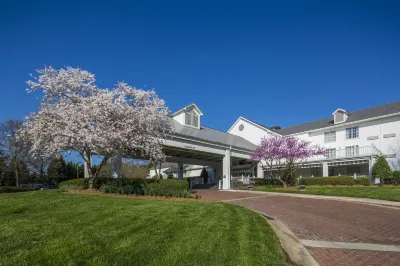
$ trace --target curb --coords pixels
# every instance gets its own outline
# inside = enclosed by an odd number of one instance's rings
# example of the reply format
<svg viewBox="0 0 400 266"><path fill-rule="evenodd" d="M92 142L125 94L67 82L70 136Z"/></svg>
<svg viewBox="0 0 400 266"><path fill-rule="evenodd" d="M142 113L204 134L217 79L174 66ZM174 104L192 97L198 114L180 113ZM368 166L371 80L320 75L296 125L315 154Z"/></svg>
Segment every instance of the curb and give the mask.
<svg viewBox="0 0 400 266"><path fill-rule="evenodd" d="M283 223L268 216L262 213L259 213L271 226L273 230L277 236L280 242L282 248L286 254L292 264L298 266L319 266L319 265L310 254L301 242Z"/></svg>
<svg viewBox="0 0 400 266"><path fill-rule="evenodd" d="M276 192L270 192L256 191L234 190L225 190L227 192L244 192L256 194L262 194L266 196L285 196L292 197L307 198L318 199L337 200L341 201L361 203L370 205L386 207L395 207L397 210L399 206L400 208L400 202L393 201L381 200L365 198L347 197L341 196L329 196L323 195L301 194L292 193Z"/></svg>

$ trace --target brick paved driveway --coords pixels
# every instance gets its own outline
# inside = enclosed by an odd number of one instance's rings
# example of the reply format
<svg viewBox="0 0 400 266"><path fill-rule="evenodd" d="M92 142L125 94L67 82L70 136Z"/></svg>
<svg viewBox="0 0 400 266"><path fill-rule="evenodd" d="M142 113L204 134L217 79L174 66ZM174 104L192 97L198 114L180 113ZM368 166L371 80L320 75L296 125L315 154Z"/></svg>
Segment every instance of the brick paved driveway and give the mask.
<svg viewBox="0 0 400 266"><path fill-rule="evenodd" d="M323 199L300 198L289 196L262 195L243 192L231 192L204 190L199 190L198 194L202 196L203 200L215 201L220 200L231 200L229 203L246 207L276 218L280 220L300 239L329 241L353 243L363 243L393 245L400 245L400 209L376 206L360 203ZM320 265L400 265L400 252L326 248L312 247L307 247L310 253Z"/></svg>

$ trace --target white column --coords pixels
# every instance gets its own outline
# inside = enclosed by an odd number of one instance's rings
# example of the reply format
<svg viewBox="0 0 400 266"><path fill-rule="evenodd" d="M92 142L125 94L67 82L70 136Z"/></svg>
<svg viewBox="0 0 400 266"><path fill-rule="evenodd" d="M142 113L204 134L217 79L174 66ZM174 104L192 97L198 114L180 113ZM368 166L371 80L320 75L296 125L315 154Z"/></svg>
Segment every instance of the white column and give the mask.
<svg viewBox="0 0 400 266"><path fill-rule="evenodd" d="M225 190L230 189L230 183L231 177L230 170L231 166L230 161L230 149L228 149L225 151L225 155L223 159L223 189Z"/></svg>
<svg viewBox="0 0 400 266"><path fill-rule="evenodd" d="M376 158L375 158L371 156L369 160L369 177L372 182L374 182L372 175L373 168L376 161Z"/></svg>
<svg viewBox="0 0 400 266"><path fill-rule="evenodd" d="M328 177L329 173L328 168L328 164L329 163L325 162L323 164L323 177Z"/></svg>
<svg viewBox="0 0 400 266"><path fill-rule="evenodd" d="M122 178L122 157L121 155L117 155L117 156L112 157L111 161L112 165L111 176L113 178Z"/></svg>
<svg viewBox="0 0 400 266"><path fill-rule="evenodd" d="M263 171L261 162L260 161L257 165L257 178L264 178L264 171Z"/></svg>
<svg viewBox="0 0 400 266"><path fill-rule="evenodd" d="M221 179L222 179L222 163L218 163L220 164L214 168L214 183L219 184Z"/></svg>
<svg viewBox="0 0 400 266"><path fill-rule="evenodd" d="M89 172L90 170L86 161L85 159L84 162L84 178L89 178ZM89 161L92 162L92 160ZM91 169L91 166L90 167Z"/></svg>
<svg viewBox="0 0 400 266"><path fill-rule="evenodd" d="M183 179L183 164L179 162L178 165L178 179L181 180Z"/></svg>

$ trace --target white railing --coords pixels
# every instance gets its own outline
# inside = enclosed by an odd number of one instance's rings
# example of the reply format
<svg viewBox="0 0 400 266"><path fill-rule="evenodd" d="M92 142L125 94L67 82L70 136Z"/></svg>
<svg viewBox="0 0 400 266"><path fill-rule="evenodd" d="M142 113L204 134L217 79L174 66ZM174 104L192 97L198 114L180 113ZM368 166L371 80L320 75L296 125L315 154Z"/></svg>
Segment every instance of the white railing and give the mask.
<svg viewBox="0 0 400 266"><path fill-rule="evenodd" d="M231 180L239 181L240 182L246 185L250 184L251 179L255 177L246 176L242 175L240 176L231 176Z"/></svg>
<svg viewBox="0 0 400 266"><path fill-rule="evenodd" d="M308 159L307 161L313 161L320 160L333 159L351 157L367 156L374 155L378 155L381 153L373 146L367 146L363 147L353 146L348 148L340 149L340 148L333 151L328 150L326 151L326 155L322 155L314 156Z"/></svg>

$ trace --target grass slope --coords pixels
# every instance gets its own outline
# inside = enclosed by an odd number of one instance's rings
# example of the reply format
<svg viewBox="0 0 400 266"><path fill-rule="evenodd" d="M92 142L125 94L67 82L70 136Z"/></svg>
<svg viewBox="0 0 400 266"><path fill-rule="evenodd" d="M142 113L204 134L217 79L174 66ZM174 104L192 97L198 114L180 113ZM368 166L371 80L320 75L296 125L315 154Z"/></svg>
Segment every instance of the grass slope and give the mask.
<svg viewBox="0 0 400 266"><path fill-rule="evenodd" d="M363 187L359 186L349 187L345 187L337 186L339 187L331 186L307 186L306 191L301 191L296 188L298 187L292 187L287 189L268 187L256 187L256 190L262 191L275 192L287 193L308 194L318 195L339 196L352 197L367 198L383 200L396 201L400 201L400 187Z"/></svg>
<svg viewBox="0 0 400 266"><path fill-rule="evenodd" d="M284 258L277 239L270 227L262 217L241 207L220 203L204 203L139 200L101 196L92 196L63 194L58 191L37 191L0 195L0 265L179 265L285 265Z"/></svg>

